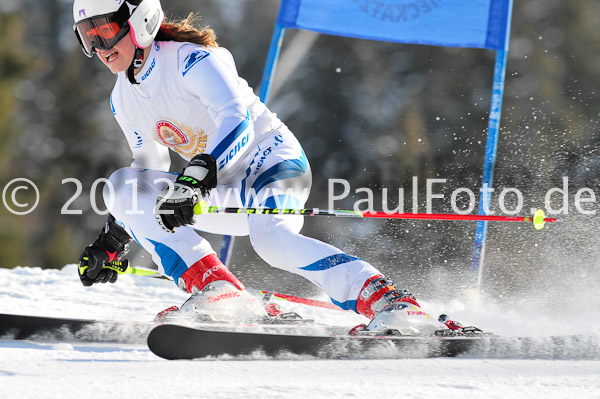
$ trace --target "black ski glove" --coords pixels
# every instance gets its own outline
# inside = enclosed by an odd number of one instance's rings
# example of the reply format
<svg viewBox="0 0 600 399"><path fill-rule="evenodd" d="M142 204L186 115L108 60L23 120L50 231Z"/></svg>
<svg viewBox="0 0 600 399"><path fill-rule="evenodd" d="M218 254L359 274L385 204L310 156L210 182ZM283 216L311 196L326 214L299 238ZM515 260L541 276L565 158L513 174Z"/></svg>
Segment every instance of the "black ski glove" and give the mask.
<svg viewBox="0 0 600 399"><path fill-rule="evenodd" d="M123 228L115 223L115 219L110 215L102 230L94 243L85 248L79 259L78 273L82 283L85 286L90 286L96 283L112 283L116 282L118 275L117 271L109 268L105 268L109 263L119 259L127 254L129 250L129 244L132 239Z"/></svg>
<svg viewBox="0 0 600 399"><path fill-rule="evenodd" d="M195 223L193 207L199 202L199 198L209 195L211 189L217 187L217 166L215 158L208 154L201 154L194 157L183 171L179 175L175 181L174 186L167 185L159 194L155 208L155 216L157 221L164 230L168 232L173 233L176 227Z"/></svg>

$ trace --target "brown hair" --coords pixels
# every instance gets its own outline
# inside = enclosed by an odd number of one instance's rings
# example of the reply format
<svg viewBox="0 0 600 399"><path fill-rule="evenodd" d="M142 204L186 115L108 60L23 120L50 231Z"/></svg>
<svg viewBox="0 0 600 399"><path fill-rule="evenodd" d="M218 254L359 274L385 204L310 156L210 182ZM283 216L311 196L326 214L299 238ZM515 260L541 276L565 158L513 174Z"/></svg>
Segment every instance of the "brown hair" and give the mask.
<svg viewBox="0 0 600 399"><path fill-rule="evenodd" d="M198 29L194 24L200 19L198 15L194 13L190 13L187 17L179 20L166 20L162 23L155 40L158 41L165 41L188 42L205 46L218 47L216 40L216 36L213 30L207 26Z"/></svg>

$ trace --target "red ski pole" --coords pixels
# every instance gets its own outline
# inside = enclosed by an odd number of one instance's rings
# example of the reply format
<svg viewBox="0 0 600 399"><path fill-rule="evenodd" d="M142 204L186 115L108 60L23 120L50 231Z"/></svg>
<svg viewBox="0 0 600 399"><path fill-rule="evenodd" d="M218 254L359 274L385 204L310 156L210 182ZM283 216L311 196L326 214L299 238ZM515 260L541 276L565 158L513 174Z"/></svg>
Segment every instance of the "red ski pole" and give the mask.
<svg viewBox="0 0 600 399"><path fill-rule="evenodd" d="M452 214L426 213L397 213L375 212L365 212L349 210L328 210L316 208L299 209L277 208L258 208L212 207L208 206L203 201L194 206L194 213L198 215L203 214L231 214L284 215L323 216L343 217L366 218L397 219L445 220L470 221L490 221L513 222L525 222L532 223L535 229L541 230L547 222L556 222L557 218L546 218L545 212L541 209L538 209L533 216L519 216Z"/></svg>

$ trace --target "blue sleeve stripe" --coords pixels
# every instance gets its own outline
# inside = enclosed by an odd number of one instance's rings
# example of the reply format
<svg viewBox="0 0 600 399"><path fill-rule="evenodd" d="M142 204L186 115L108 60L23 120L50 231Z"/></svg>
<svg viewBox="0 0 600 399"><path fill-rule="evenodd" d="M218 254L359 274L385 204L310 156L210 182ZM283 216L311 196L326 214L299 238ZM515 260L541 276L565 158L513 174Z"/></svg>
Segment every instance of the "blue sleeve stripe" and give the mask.
<svg viewBox="0 0 600 399"><path fill-rule="evenodd" d="M235 141L250 125L250 117L249 112L245 119L230 133L218 144L211 154L215 159L219 159L223 154Z"/></svg>

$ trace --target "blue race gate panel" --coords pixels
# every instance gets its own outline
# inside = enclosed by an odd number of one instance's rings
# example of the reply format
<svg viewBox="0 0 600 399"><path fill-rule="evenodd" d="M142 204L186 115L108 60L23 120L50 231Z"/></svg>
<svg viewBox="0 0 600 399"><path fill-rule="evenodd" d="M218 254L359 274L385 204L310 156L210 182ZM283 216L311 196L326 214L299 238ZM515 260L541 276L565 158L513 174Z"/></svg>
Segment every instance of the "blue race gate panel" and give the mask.
<svg viewBox="0 0 600 399"><path fill-rule="evenodd" d="M492 187L496 156L507 59L513 0L382 0L378 1L362 0L282 0L270 47L259 96L266 105L285 30L291 28L314 31L326 34L364 39L412 44L491 49L497 50L492 93L492 100L484 160L482 188L479 205L479 214L484 215L488 213L491 199L484 189ZM478 222L472 264L473 277L479 287L484 256L487 222ZM229 261L233 239L228 237L224 242L221 253L225 264Z"/></svg>

